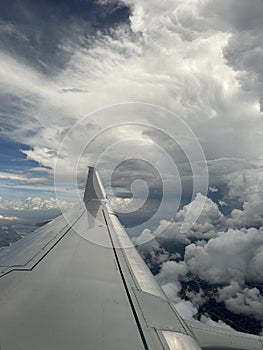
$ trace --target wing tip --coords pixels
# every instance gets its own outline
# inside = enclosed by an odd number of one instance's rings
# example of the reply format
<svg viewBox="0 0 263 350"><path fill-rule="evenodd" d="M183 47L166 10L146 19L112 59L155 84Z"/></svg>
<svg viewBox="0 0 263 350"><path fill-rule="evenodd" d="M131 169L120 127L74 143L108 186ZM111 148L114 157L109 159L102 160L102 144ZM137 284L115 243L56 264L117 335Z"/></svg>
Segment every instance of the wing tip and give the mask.
<svg viewBox="0 0 263 350"><path fill-rule="evenodd" d="M83 200L86 203L91 200L101 200L106 199L106 195L101 181L97 172L95 169L95 167L90 165L89 167L88 165L88 173L86 185Z"/></svg>

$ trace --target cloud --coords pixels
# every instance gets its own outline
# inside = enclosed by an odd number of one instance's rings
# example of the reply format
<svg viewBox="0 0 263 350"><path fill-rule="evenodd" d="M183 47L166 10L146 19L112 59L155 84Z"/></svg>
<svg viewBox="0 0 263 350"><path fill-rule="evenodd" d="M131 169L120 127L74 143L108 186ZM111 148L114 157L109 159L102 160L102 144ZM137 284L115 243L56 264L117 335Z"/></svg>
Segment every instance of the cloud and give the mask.
<svg viewBox="0 0 263 350"><path fill-rule="evenodd" d="M47 167L51 167L49 168L54 169L55 164L56 152L55 150L45 147L41 147L35 146L33 150L22 150L22 153L26 154L28 159L31 159L37 161L38 163Z"/></svg>
<svg viewBox="0 0 263 350"><path fill-rule="evenodd" d="M255 288L249 289L250 288L246 288L241 291L238 292L233 296L225 300L224 301L227 308L231 311L237 314L242 314L255 317L256 318L260 320L262 320L263 316L263 298L261 294L259 289Z"/></svg>
<svg viewBox="0 0 263 350"><path fill-rule="evenodd" d="M214 187L211 187L210 185L209 190L210 192L214 193L218 192L218 189Z"/></svg>
<svg viewBox="0 0 263 350"><path fill-rule="evenodd" d="M221 200L218 201L218 202L221 207L227 206L229 205L225 202Z"/></svg>
<svg viewBox="0 0 263 350"><path fill-rule="evenodd" d="M179 277L182 277L186 275L188 271L188 268L184 262L168 261L164 263L163 264L161 270L157 277L158 281L163 285L170 282L172 279L177 282L180 287Z"/></svg>
<svg viewBox="0 0 263 350"><path fill-rule="evenodd" d="M159 226L154 234L154 236L158 237L160 239L165 239L168 243L169 241L172 243L177 244L181 244L186 245L190 243L190 240L188 239L186 234L182 232L182 222L179 222L175 221L169 222L166 220L161 220L160 224ZM161 232L161 234L158 233Z"/></svg>
<svg viewBox="0 0 263 350"><path fill-rule="evenodd" d="M259 96L260 109L262 113L263 96L261 95L263 84L263 72L261 63L263 58L263 38L262 31L263 27L261 19L263 12L262 2L258 0L253 3L252 7L245 1L230 0L224 7L212 0L213 12L221 13L224 11L225 16L224 20L228 26L231 26L232 30L232 35L224 51L227 62L238 73L237 76L244 89L254 95Z"/></svg>
<svg viewBox="0 0 263 350"><path fill-rule="evenodd" d="M236 314L241 314L254 317L257 319L262 320L263 318L263 299L260 291L257 287L251 288L243 287L239 285L237 281L231 281L230 284L222 288L218 288L218 293L217 300L220 302L224 302L227 309L231 311Z"/></svg>
<svg viewBox="0 0 263 350"><path fill-rule="evenodd" d="M88 90L84 89L74 88L64 88L58 91L60 93L88 93Z"/></svg>
<svg viewBox="0 0 263 350"><path fill-rule="evenodd" d="M187 209L194 210L198 202L198 195L193 206L188 205L179 212L169 226L168 235L164 232L159 236L155 234L163 225L162 221L156 232L146 231L134 240L139 244L149 239L149 243L141 244L138 248L143 257L147 257L146 261L156 276L157 281L161 284L168 297L175 303L182 314L190 319L200 317L200 310L208 310L215 319L210 300L214 300L213 303L218 303L219 310L225 307L231 325L235 323L235 316L231 319L231 314L241 314L245 317L252 317L259 321L263 320L262 307L262 298L259 286L263 280L262 270L263 258L263 227L256 228L252 226L258 226L257 216L249 215L244 205L244 210L238 210L244 216L242 220L235 217L236 209L227 216L222 214L215 203L211 199L207 200L202 214L193 227L184 235L189 241L184 243L184 251L180 247L180 242L177 238L180 226L180 219L183 220ZM163 259L156 262L156 252L160 252ZM214 323L205 317L201 317L202 322ZM250 217L250 227L248 221L243 220ZM223 321L217 320L218 326ZM244 224L249 227L240 228ZM217 316L222 317L223 311ZM223 318L225 322L229 320Z"/></svg>
<svg viewBox="0 0 263 350"><path fill-rule="evenodd" d="M262 278L262 275L256 263L257 259L260 259L262 254L261 251L263 247L263 237L261 232L253 228L241 231L229 229L227 232L220 232L217 237L210 239L205 246L199 246L192 244L186 247L185 257L185 261L192 273L198 276L202 279L214 283L228 283L233 280L243 284L247 281L250 282L255 282Z"/></svg>
<svg viewBox="0 0 263 350"><path fill-rule="evenodd" d="M251 201L245 202L243 204L243 210L235 209L232 211L231 215L231 219L229 219L229 223L232 222L233 226L240 228L245 227L249 227L253 226L256 227L261 227L263 224L263 211L262 206L263 202L262 195L260 192L260 194L256 194L249 200Z"/></svg>
<svg viewBox="0 0 263 350"><path fill-rule="evenodd" d="M114 211L121 212L129 211L129 205L131 201L131 198L125 198L115 197L110 199L110 205Z"/></svg>
<svg viewBox="0 0 263 350"><path fill-rule="evenodd" d="M18 181L21 183L40 184L44 182L45 180L45 178L41 177L29 177L23 174L16 173L0 172L0 179L2 179Z"/></svg>
<svg viewBox="0 0 263 350"><path fill-rule="evenodd" d="M12 220L10 221L15 220L19 219L18 218L14 216L9 216L11 215L5 216L0 214L0 220Z"/></svg>
<svg viewBox="0 0 263 350"><path fill-rule="evenodd" d="M241 89L232 66L227 65L224 56L224 49L228 44L233 28L225 24L223 6L212 16L210 1L166 1L161 5L155 2L142 4L136 1L125 2L131 9L130 19L131 26L126 22L115 27L106 35L98 30L89 39L74 27L73 35L79 35L78 40L74 43L69 40L59 41L64 51L71 52L63 71L59 71L51 78L36 71L34 67L21 63L19 57L15 58L6 53L0 55L2 69L1 73L2 91L19 96L20 100L12 99L10 106L24 107L22 111L17 110L12 116L11 124L16 120L21 128L16 131L9 132L10 136L29 142L33 148L30 157L43 163L47 161L45 154L40 154L39 149L47 147L57 153L61 140L61 136L73 123L96 109L109 104L133 100L158 104L166 107L186 120L194 130L200 139L208 157L212 158L236 156L257 158L260 152L262 140L259 125L259 114L255 107L256 100ZM61 160L67 174L73 166L66 166L75 155L75 145L67 148L65 163ZM70 91L67 89L82 91L89 90L89 94L67 93L65 97L57 91ZM21 114L27 115L27 123L21 123ZM251 138L260 146L256 147L250 142ZM207 129L216 131L216 133L207 133ZM28 139L29 129L33 135ZM234 130L239 130L238 136ZM86 133L87 140L90 133Z"/></svg>
<svg viewBox="0 0 263 350"><path fill-rule="evenodd" d="M209 317L205 315L202 315L200 320L202 323L214 326L217 326L228 329L232 329L232 330L234 329L221 320L218 320L218 322L216 322Z"/></svg>
<svg viewBox="0 0 263 350"><path fill-rule="evenodd" d="M163 263L167 261L173 257L175 257L175 255L171 254L164 249L157 240L154 239L154 236L149 229L145 229L140 236L136 237L133 237L132 240L134 244L137 248L140 254L148 265L151 270L154 271L159 271L158 270L162 264Z"/></svg>
<svg viewBox="0 0 263 350"><path fill-rule="evenodd" d="M106 31L109 27L114 26L116 22L123 22L128 20L128 15L129 9L120 2L117 7L110 4L106 6L96 1L79 1L75 2L69 1L62 1L54 2L50 0L43 2L41 1L36 4L33 0L29 0L22 6L18 3L10 3L1 8L0 36L1 40L1 48L15 56L19 56L22 61L32 66L46 74L52 76L65 67L65 65L72 53L64 49L64 41L73 41L76 45L80 42L79 37L87 37L93 35L98 30Z"/></svg>
<svg viewBox="0 0 263 350"><path fill-rule="evenodd" d="M237 281L230 281L229 285L226 286L222 288L219 288L218 291L219 295L218 296L218 301L223 301L232 297L238 292L240 292L242 288L241 287Z"/></svg>
<svg viewBox="0 0 263 350"><path fill-rule="evenodd" d="M21 210L27 209L32 210L41 210L58 209L62 209L66 210L71 208L76 204L65 201L61 201L52 197L48 199L42 199L39 197L28 197L25 201L15 200L6 200L1 197L0 198L0 209L4 209Z"/></svg>
<svg viewBox="0 0 263 350"><path fill-rule="evenodd" d="M175 217L176 221L182 222L187 216L188 210L191 214L187 217L192 218L190 217L196 213L199 209L200 205L204 202L203 208L196 222L188 233L187 232L188 237L192 236L196 237L203 238L214 236L219 229L224 229L225 225L225 219L223 215L220 211L217 205L210 199L199 193L198 193L193 201L188 205L187 205L181 210L177 213Z"/></svg>
<svg viewBox="0 0 263 350"><path fill-rule="evenodd" d="M233 0L220 2L220 5L216 0L198 1L165 1L161 5L154 2L145 4L141 4L136 0L130 0L126 3L132 3L134 7L133 14L131 18L133 30L142 32L146 36L153 37L154 34L159 39L161 35L169 29L171 33L175 33L185 41L189 41L192 45L196 40L204 38L208 39L220 32L229 36L222 53L227 60L227 64L237 72L237 77L246 91L250 91L260 98L262 104L260 93L262 90L262 56L263 52L262 47L263 40L262 33L262 19L263 9L262 2L259 0L249 3L243 0ZM161 34L156 34L159 30Z"/></svg>
<svg viewBox="0 0 263 350"><path fill-rule="evenodd" d="M193 320L197 312L198 311L196 307L194 307L192 303L190 301L180 300L179 302L175 304L175 307L177 311L181 316L182 317L187 320Z"/></svg>
<svg viewBox="0 0 263 350"><path fill-rule="evenodd" d="M241 208L234 208L232 211L231 216L228 220L228 224L238 228L247 227L255 227L260 228L263 224L263 213L262 209L263 199L262 195L263 193L263 187L262 166L257 166L257 167L240 171L230 178L227 186L229 190L227 195L230 200L238 202L241 204Z"/></svg>
<svg viewBox="0 0 263 350"><path fill-rule="evenodd" d="M134 241L137 244L142 244L153 239L166 244L173 244L186 245L190 244L192 238L207 239L217 236L219 230L227 229L227 223L226 219L217 206L213 201L202 194L198 193L191 203L185 206L175 214L175 218L171 221L165 220L161 220L156 230L152 233L149 231L143 231L141 235L137 237ZM197 216L197 220L186 233L183 229L186 222ZM195 214L199 213L200 206L204 206L199 216Z"/></svg>

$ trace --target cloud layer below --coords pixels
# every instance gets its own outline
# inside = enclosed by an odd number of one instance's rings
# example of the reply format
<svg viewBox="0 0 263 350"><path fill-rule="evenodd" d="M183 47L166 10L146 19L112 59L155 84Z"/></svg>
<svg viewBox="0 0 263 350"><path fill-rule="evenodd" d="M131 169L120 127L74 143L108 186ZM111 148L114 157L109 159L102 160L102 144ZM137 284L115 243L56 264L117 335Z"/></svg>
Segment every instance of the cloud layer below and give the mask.
<svg viewBox="0 0 263 350"><path fill-rule="evenodd" d="M146 230L138 237L133 239L139 250L153 272L157 273L156 278L162 285L166 293L175 303L182 314L187 313L188 317L198 316L204 304L208 303L211 298L218 304L223 303L225 309L235 314L240 314L255 318L259 321L263 322L263 307L262 290L263 276L262 272L263 256L263 212L261 203L257 203L262 209L258 212L255 222L260 223L258 228L252 227L248 228L243 227L244 220L243 216L247 215L246 211L247 203L237 216L235 210L227 217L222 214L217 206L212 200L207 198L204 210L194 226L186 234L182 234L180 228L182 219L186 212L187 206L177 213L174 221L158 236L158 232L164 223L161 222L159 228L154 232ZM200 193L189 206L193 208L198 204ZM227 316L226 322L231 322L231 316ZM210 312L213 316L213 309L209 308ZM193 282L196 287L192 288Z"/></svg>

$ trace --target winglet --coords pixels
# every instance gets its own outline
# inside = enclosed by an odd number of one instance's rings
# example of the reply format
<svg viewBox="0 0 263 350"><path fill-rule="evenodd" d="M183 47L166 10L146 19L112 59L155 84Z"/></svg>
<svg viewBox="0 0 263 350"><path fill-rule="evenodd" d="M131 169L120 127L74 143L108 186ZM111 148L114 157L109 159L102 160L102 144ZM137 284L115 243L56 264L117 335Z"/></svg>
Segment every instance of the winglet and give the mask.
<svg viewBox="0 0 263 350"><path fill-rule="evenodd" d="M106 199L106 195L102 184L98 174L94 168L94 167L89 166L89 168L86 186L83 201L86 203L91 200L102 200Z"/></svg>

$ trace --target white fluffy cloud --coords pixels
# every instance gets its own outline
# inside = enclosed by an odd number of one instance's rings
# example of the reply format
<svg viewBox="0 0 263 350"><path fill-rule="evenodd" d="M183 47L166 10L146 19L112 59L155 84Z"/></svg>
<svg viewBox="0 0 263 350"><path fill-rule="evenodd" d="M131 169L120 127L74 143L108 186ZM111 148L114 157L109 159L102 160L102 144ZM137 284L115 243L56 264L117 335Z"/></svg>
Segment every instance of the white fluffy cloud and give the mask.
<svg viewBox="0 0 263 350"><path fill-rule="evenodd" d="M205 246L199 246L192 244L186 247L185 257L185 261L192 273L198 276L202 279L214 283L228 283L233 280L237 281L243 285L246 281L253 282L261 280L263 276L259 268L258 259L261 261L263 245L263 236L261 231L251 228L251 229L239 231L230 229L226 232L220 232L217 237L210 239Z"/></svg>
<svg viewBox="0 0 263 350"><path fill-rule="evenodd" d="M146 242L156 239L160 241L164 241L167 243L186 245L190 244L190 238L208 239L217 236L219 230L227 229L227 224L226 219L219 209L217 204L210 199L199 193L198 193L192 202L184 207L176 213L174 220L170 222L166 220L161 220L159 226L153 233L148 230L143 231L141 235L134 240L136 245L140 245ZM184 226L188 219L192 224L192 218L199 217L188 231L184 233ZM204 208L200 211L200 206ZM200 212L200 216L196 214Z"/></svg>
<svg viewBox="0 0 263 350"><path fill-rule="evenodd" d="M182 288L180 282L173 277L174 282L165 282L166 279L170 280L169 275L174 270L175 274L177 274L177 279L182 273L184 276L184 267L174 265L172 266L168 264L172 262L168 262L163 265L162 272L158 275L159 281L162 285L164 291L167 296L174 304L176 309L181 316L185 319L190 320L194 319L194 316L197 314L198 308L193 305L193 303L188 300L184 300L178 295Z"/></svg>
<svg viewBox="0 0 263 350"><path fill-rule="evenodd" d="M28 184L26 183L35 184L40 184L44 182L45 180L44 178L40 177L29 177L23 174L6 172L0 172L0 179L2 179L14 181L18 181L23 184Z"/></svg>
<svg viewBox="0 0 263 350"><path fill-rule="evenodd" d="M4 215L1 215L0 213L0 220L10 220L11 221L19 219L18 218L14 216L6 215L8 216Z"/></svg>
<svg viewBox="0 0 263 350"><path fill-rule="evenodd" d="M250 289L249 288L245 288L237 292L232 296L224 300L226 307L231 311L237 314L242 314L254 317L262 321L263 315L263 298L258 288L254 288Z"/></svg>
<svg viewBox="0 0 263 350"><path fill-rule="evenodd" d="M147 263L149 267L153 270L157 267L158 268L165 262L172 258L176 256L175 254L169 254L160 244L155 238L149 229L144 229L146 230L143 230L142 234L137 237L134 237L132 240L134 244L143 258Z"/></svg>
<svg viewBox="0 0 263 350"><path fill-rule="evenodd" d="M214 321L209 317L205 315L202 315L200 321L203 323L214 326L219 326L223 328L230 329L232 329L232 327L231 327L221 320L220 320L217 322Z"/></svg>
<svg viewBox="0 0 263 350"><path fill-rule="evenodd" d="M199 208L203 202L205 203L199 216L196 222L187 234L188 237L210 238L216 235L218 230L222 230L226 227L224 215L220 211L217 205L210 199L199 193L198 193L194 200L190 204L186 206L176 214L175 221L182 222L188 217L191 219L191 215L195 216L195 212L198 212ZM188 210L192 214L187 216Z"/></svg>
<svg viewBox="0 0 263 350"><path fill-rule="evenodd" d="M155 257L156 252L162 252L163 260L159 260L160 270L156 277L169 298L173 301L183 315L190 319L196 316L199 308L206 303L208 303L211 296L219 303L224 303L225 307L233 313L255 318L263 321L262 296L256 285L261 285L263 281L262 267L263 263L263 227L255 228L260 223L257 219L259 211L255 209L253 217L253 209L249 215L248 204L244 203L243 210L233 210L228 217L224 216L212 200L207 199L202 214L193 227L184 235L185 241L177 240L180 233L180 225L184 218L187 210L195 210L200 195L197 196L192 205L188 205L178 212L174 220L168 228L159 236L149 230L136 238L137 245L149 239L148 243L140 245L139 250L143 256L147 250L147 264L156 268L156 264L151 264ZM182 282L187 283L193 281L195 286L199 286L197 290L184 290L184 294L187 300L182 299ZM179 248L179 244L185 245L185 251L183 255L165 251L175 247ZM208 316L201 318L202 322L214 323ZM204 281L205 285L213 285L213 292L209 291L200 281ZM162 221L156 232L160 231L164 224ZM189 242L193 239L193 243Z"/></svg>
<svg viewBox="0 0 263 350"><path fill-rule="evenodd" d="M260 320L263 320L263 299L261 294L258 288L254 287L255 288L250 288L244 287L239 285L239 283L235 281L231 281L229 285L218 289L218 293L217 300L225 303L227 309L237 314L241 314L254 317ZM261 278L262 281L262 275Z"/></svg>
<svg viewBox="0 0 263 350"><path fill-rule="evenodd" d="M168 261L162 265L162 268L159 274L158 273L158 278L159 282L163 285L170 282L172 279L175 283L176 282L180 283L179 278L179 277L183 277L187 274L188 270L187 266L184 262Z"/></svg>
<svg viewBox="0 0 263 350"><path fill-rule="evenodd" d="M255 226L253 227L261 227L263 224L263 184L262 167L258 167L250 170L245 170L235 174L230 180L228 184L229 190L228 195L230 199L238 200L242 205L243 209L234 209L231 214L231 218L227 220L230 226L231 225L238 228Z"/></svg>
<svg viewBox="0 0 263 350"><path fill-rule="evenodd" d="M65 201L61 201L52 197L48 199L42 199L39 197L28 197L25 201L17 200L6 200L1 197L0 198L0 209L4 209L21 210L27 209L34 210L40 210L59 209L66 210L73 207L76 204Z"/></svg>

